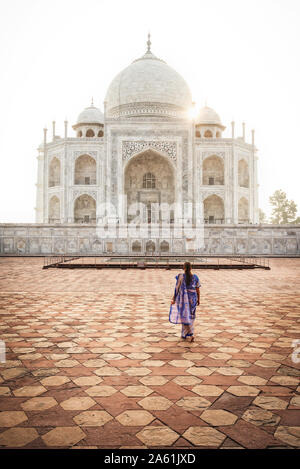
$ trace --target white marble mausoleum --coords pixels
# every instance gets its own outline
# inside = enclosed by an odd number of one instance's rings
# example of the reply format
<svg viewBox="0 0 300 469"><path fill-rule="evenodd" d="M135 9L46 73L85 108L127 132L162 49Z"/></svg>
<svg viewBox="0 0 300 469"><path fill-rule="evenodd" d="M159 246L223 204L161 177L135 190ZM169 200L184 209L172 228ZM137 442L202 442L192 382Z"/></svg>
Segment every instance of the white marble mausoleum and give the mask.
<svg viewBox="0 0 300 469"><path fill-rule="evenodd" d="M153 54L149 35L145 54L135 60L112 80L105 95L103 112L92 103L80 113L71 130L65 120L64 136L57 136L54 121L51 138L44 128L44 140L38 149L38 169L36 207L36 224L20 225L5 224L0 226L0 254L37 254L162 253L253 254L296 255L299 251L299 227L259 226L258 205L257 155L253 129L250 143L246 140L245 123L241 127L241 135L236 135L235 122L229 123L229 137L222 136L226 127L215 110L205 105L195 116L192 112L195 107L189 87L185 80L163 60Z"/></svg>
<svg viewBox="0 0 300 469"><path fill-rule="evenodd" d="M205 223L214 224L245 224L258 222L256 148L254 144L254 135L251 143L245 142L245 126L241 137L236 137L233 121L231 138L223 138L224 126L217 112L205 105L193 120L190 113L193 107L192 94L185 80L164 61L152 54L148 39L148 50L114 78L107 91L104 103L104 113L92 104L81 112L73 128L73 135L69 136L66 121L64 138L55 135L55 122L51 141L47 141L46 129L44 144L39 147L36 215L36 223L80 223L89 224L102 223L109 210L121 224L132 221L139 214L140 222L180 222L184 216L184 203L191 203L193 207L191 216L193 223L198 215L196 204L200 207Z"/></svg>

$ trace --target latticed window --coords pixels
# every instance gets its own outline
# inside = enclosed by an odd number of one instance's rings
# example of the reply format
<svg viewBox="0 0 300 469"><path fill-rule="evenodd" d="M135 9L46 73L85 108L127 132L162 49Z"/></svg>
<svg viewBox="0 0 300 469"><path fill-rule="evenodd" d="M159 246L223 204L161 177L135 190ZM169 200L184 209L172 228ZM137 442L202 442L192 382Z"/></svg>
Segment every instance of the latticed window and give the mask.
<svg viewBox="0 0 300 469"><path fill-rule="evenodd" d="M143 180L143 188L150 189L151 189L155 188L156 184L155 176L151 173L150 172L145 174L144 173Z"/></svg>

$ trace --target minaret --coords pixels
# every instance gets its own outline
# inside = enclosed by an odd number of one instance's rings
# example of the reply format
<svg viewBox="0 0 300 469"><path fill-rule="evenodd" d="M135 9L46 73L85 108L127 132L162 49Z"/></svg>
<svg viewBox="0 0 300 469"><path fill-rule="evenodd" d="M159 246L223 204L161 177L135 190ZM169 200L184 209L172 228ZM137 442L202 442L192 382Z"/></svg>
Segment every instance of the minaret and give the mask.
<svg viewBox="0 0 300 469"><path fill-rule="evenodd" d="M234 139L235 133L235 122L233 121L231 122L232 132L232 139Z"/></svg>
<svg viewBox="0 0 300 469"><path fill-rule="evenodd" d="M252 145L255 146L255 130L253 129L251 130L252 136Z"/></svg>
<svg viewBox="0 0 300 469"><path fill-rule="evenodd" d="M55 138L55 124L56 124L54 120L52 123L52 139L54 142Z"/></svg>
<svg viewBox="0 0 300 469"><path fill-rule="evenodd" d="M47 130L46 125L43 130L44 134L44 148L46 146L47 142Z"/></svg>
<svg viewBox="0 0 300 469"><path fill-rule="evenodd" d="M42 218L41 222L45 223L47 222L46 215L46 193L45 188L47 183L46 178L46 171L47 151L47 130L46 125L43 130L44 134L43 152L43 156L42 167L43 168L42 173L41 181L42 187L41 192L42 192L41 196L42 214Z"/></svg>
<svg viewBox="0 0 300 469"><path fill-rule="evenodd" d="M64 138L67 139L68 124L67 118L66 120L65 118L64 124L64 128L65 132L64 133Z"/></svg>
<svg viewBox="0 0 300 469"><path fill-rule="evenodd" d="M147 49L147 53L151 53L151 42L150 37L151 39L150 31L148 34Z"/></svg>

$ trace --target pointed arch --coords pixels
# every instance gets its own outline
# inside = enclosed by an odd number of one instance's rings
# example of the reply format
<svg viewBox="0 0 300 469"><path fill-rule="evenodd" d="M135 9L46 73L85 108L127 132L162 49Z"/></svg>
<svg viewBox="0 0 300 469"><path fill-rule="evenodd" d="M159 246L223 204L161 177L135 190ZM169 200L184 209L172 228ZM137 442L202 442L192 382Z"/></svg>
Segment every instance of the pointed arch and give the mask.
<svg viewBox="0 0 300 469"><path fill-rule="evenodd" d="M50 160L48 175L48 187L60 186L60 181L61 165L60 161L57 157L53 157L51 161Z"/></svg>
<svg viewBox="0 0 300 469"><path fill-rule="evenodd" d="M123 176L124 186L124 192L127 197L127 214L124 213L124 217L129 223L137 216L141 217L144 223L157 223L162 219L161 206L163 204L172 207L175 201L175 170L172 162L167 157L152 149L147 149L131 157L129 161L125 164Z"/></svg>
<svg viewBox="0 0 300 469"><path fill-rule="evenodd" d="M248 198L242 197L239 199L238 206L238 223L249 223L249 203L247 199Z"/></svg>
<svg viewBox="0 0 300 469"><path fill-rule="evenodd" d="M88 129L86 132L86 137L91 138L95 136L95 133L93 129Z"/></svg>
<svg viewBox="0 0 300 469"><path fill-rule="evenodd" d="M212 131L210 130L206 130L204 134L204 137L207 138L212 138L213 136Z"/></svg>
<svg viewBox="0 0 300 469"><path fill-rule="evenodd" d="M80 185L85 185L96 184L96 163L95 159L91 156L87 154L83 154L78 157L75 162L75 166L74 183Z"/></svg>
<svg viewBox="0 0 300 469"><path fill-rule="evenodd" d="M212 155L205 158L203 162L202 179L203 185L224 185L224 163L222 158L216 155Z"/></svg>
<svg viewBox="0 0 300 469"><path fill-rule="evenodd" d="M85 223L89 224L92 223L96 223L96 200L91 196L87 194L83 194L75 199L74 204L74 223Z"/></svg>
<svg viewBox="0 0 300 469"><path fill-rule="evenodd" d="M163 252L169 252L169 244L168 242L164 240L164 242L163 240L160 244L160 251Z"/></svg>
<svg viewBox="0 0 300 469"><path fill-rule="evenodd" d="M224 209L224 203L223 199L219 196L213 194L207 197L206 197L203 203L204 207L204 217L205 223L213 224L217 223L224 223L225 214Z"/></svg>
<svg viewBox="0 0 300 469"><path fill-rule="evenodd" d="M54 195L50 198L49 203L48 213L49 223L59 223L60 221L60 199L55 195Z"/></svg>
<svg viewBox="0 0 300 469"><path fill-rule="evenodd" d="M140 253L142 249L141 242L139 241L134 241L132 244L132 252L135 253Z"/></svg>
<svg viewBox="0 0 300 469"><path fill-rule="evenodd" d="M150 241L147 241L146 246L146 253L151 253L155 252L156 248L155 244L152 240L148 240Z"/></svg>
<svg viewBox="0 0 300 469"><path fill-rule="evenodd" d="M246 159L240 159L238 163L238 182L240 187L242 187L249 188L249 170L248 163L244 160Z"/></svg>

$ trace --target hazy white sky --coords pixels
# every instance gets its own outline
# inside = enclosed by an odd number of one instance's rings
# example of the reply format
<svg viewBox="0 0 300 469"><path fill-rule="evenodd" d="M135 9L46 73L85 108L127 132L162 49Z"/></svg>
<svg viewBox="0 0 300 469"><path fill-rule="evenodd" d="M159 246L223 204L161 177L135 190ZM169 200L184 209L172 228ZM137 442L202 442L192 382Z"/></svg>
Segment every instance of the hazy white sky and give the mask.
<svg viewBox="0 0 300 469"><path fill-rule="evenodd" d="M0 195L0 222L34 222L35 190L37 167L37 147L43 139L43 126L47 126L50 139L52 120L57 122L57 134L63 135L63 122L67 116L70 126L75 122L80 111L89 104L93 95L95 105L103 109L103 101L110 82L116 74L145 52L148 30L151 30L152 51L179 72L189 84L197 107L201 107L205 101L219 113L226 128L224 136L231 135L231 120L235 119L238 135L242 132L242 121L246 121L247 141L251 141L251 129L256 128L256 144L259 150L258 174L260 207L269 214L268 198L277 189L283 189L297 204L300 213L300 191L299 187L300 161L299 149L296 145L300 126L300 31L299 24L300 0L136 0L0 0L1 11L0 22L0 172L1 176ZM69 127L69 135L73 135L73 130Z"/></svg>

